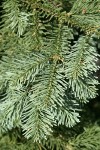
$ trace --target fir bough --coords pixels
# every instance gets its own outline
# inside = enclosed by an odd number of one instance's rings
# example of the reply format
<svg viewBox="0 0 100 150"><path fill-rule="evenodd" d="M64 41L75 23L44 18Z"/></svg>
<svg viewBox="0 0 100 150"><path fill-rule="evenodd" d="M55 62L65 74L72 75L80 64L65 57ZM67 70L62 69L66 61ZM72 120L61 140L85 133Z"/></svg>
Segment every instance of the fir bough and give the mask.
<svg viewBox="0 0 100 150"><path fill-rule="evenodd" d="M68 10L64 8L64 1L60 0L51 1L47 0L7 0L2 2L2 20L0 32L0 47L1 51L0 70L1 70L0 79L1 96L0 103L0 130L4 132L15 127L21 127L23 130L23 134L28 138L33 137L34 142L40 141L47 138L47 136L51 135L53 126L64 125L68 127L72 127L79 122L80 103L86 103L90 99L96 97L97 93L97 88L98 82L93 73L99 69L95 62L99 56L95 48L90 43L90 41L94 35L100 36L100 0L88 1L79 0L68 2ZM84 34L72 45L77 28L83 31Z"/></svg>

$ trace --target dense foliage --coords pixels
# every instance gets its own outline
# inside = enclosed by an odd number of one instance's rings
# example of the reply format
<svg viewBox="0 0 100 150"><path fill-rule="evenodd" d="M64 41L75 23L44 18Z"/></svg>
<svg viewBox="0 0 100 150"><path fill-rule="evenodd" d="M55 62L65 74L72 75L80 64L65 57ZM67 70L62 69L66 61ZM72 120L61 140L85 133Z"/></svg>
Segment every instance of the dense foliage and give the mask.
<svg viewBox="0 0 100 150"><path fill-rule="evenodd" d="M93 38L100 38L100 0L53 0L55 1L47 0L2 0L1 9L0 39L0 68L1 72L0 77L0 91L1 95L0 104L0 131L3 133L14 128L21 128L24 136L29 139L32 138L34 142L40 142L51 137L55 126L61 126L72 127L80 122L80 117L81 105L96 97L97 95L97 85L99 84L98 80L94 74L100 67L95 63L98 59L99 55L95 46L93 43ZM87 132L82 135L86 137ZM76 143L77 145L77 138Z"/></svg>

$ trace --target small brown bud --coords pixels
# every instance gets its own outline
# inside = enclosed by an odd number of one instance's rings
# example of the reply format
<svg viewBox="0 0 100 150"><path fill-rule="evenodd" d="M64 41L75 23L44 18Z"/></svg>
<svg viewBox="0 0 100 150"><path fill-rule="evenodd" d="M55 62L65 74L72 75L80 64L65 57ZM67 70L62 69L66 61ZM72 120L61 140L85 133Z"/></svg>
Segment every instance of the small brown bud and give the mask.
<svg viewBox="0 0 100 150"><path fill-rule="evenodd" d="M82 14L85 14L86 13L86 9L83 9L82 12Z"/></svg>

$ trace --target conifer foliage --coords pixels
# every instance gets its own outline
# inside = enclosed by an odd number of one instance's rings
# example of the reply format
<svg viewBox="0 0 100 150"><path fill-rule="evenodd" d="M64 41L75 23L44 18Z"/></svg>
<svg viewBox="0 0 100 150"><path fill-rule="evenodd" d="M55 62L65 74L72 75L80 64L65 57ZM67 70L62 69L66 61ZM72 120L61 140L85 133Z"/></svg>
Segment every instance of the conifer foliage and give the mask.
<svg viewBox="0 0 100 150"><path fill-rule="evenodd" d="M94 74L99 68L95 63L99 56L95 47L91 43L93 36L100 37L100 0L51 0L3 0L1 5L2 9L0 33L0 58L1 56L0 65L0 91L1 95L0 104L0 129L2 133L15 127L21 127L26 138L33 138L34 142L38 142L52 134L53 130L53 126L63 125L70 128L80 121L79 120L80 104L88 102L91 99L96 97L98 81ZM79 36L78 35L77 29L82 31L83 35ZM74 40L75 35L77 35L79 39Z"/></svg>

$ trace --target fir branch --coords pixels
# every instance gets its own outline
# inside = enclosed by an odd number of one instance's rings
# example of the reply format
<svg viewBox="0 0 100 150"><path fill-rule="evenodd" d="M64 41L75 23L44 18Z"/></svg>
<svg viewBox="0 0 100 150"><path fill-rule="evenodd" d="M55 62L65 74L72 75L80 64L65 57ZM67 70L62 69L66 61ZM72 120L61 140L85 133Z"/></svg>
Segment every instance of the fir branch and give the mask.
<svg viewBox="0 0 100 150"><path fill-rule="evenodd" d="M5 130L10 129L16 126L21 126L24 131L25 137L29 138L33 137L35 142L39 142L43 139L47 138L48 135L52 134L52 129L54 125L65 125L68 127L75 125L79 120L79 109L80 101L87 102L89 98L94 98L96 95L98 82L95 78L93 74L99 68L93 60L97 60L98 55L94 47L90 45L89 41L91 37L85 35L81 37L72 45L76 28L77 27L86 31L92 31L96 26L96 33L99 26L99 21L100 21L98 12L94 13L93 8L91 3L90 8L88 1L85 6L81 2L80 0L79 7L75 10L78 0L71 3L70 8L74 2L72 9L67 8L71 12L63 10L63 1L59 1L35 0L31 1L17 0L8 0L3 2L3 27L0 32L2 32L1 41L0 46L3 51L2 57L0 61L0 65L1 73L0 77L1 89L1 94L4 87L6 87L5 92L0 101L0 116L1 120L0 123L2 128L3 126ZM84 6L86 10L86 8L89 7L89 11L86 15L83 11ZM95 3L94 3L96 11L97 7ZM29 5L27 7L26 3ZM55 9L56 5L58 7Z"/></svg>
<svg viewBox="0 0 100 150"><path fill-rule="evenodd" d="M92 71L97 72L95 71L99 69L98 67L93 60L97 60L98 55L99 56L96 52L95 48L92 47L88 44L87 39L86 37L80 37L78 42L72 47L73 50L65 57L70 61L66 62L67 64L66 76L69 80L69 85L75 93L75 97L80 97L78 98L83 99L87 97L94 98L96 93L96 86L94 86L98 84L98 80L97 82L95 78L94 80L92 76Z"/></svg>
<svg viewBox="0 0 100 150"><path fill-rule="evenodd" d="M5 1L3 4L4 13L5 13L3 16L5 24L4 25L4 26L7 31L7 27L8 29L10 28L14 31L18 33L19 36L21 36L25 30L28 25L28 18L30 15L24 12L21 12L19 8L19 5L18 0L12 0L8 1Z"/></svg>
<svg viewBox="0 0 100 150"><path fill-rule="evenodd" d="M71 17L71 21L68 21L74 25L78 26L84 30L86 30L87 34L92 34L97 31L98 31L98 30L100 27L100 10L99 12L100 8L100 1L96 0L97 1L89 1L77 0L74 4L70 12L72 14Z"/></svg>
<svg viewBox="0 0 100 150"><path fill-rule="evenodd" d="M99 140L100 142L100 127L96 124L94 125L84 129L84 132L76 137L76 138L72 140L70 144L72 145L73 149L77 150L78 149L83 150L87 149L88 150L94 149L95 150L99 150L100 145Z"/></svg>

